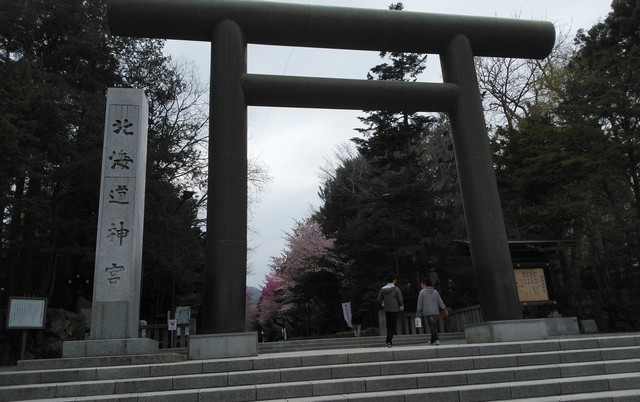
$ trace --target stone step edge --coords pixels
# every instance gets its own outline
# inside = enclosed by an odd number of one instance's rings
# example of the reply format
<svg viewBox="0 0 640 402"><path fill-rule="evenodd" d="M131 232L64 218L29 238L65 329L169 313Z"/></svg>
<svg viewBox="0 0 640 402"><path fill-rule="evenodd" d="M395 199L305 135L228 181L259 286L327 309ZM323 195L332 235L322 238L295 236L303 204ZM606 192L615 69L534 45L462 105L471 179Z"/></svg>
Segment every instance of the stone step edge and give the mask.
<svg viewBox="0 0 640 402"><path fill-rule="evenodd" d="M527 388L548 390L551 385L559 384L561 389L565 384L565 391L569 391L573 388L577 389L581 385L591 383L606 389L599 390L609 392L617 390L619 386L611 385L611 380L623 383L630 378L634 379L637 385L634 389L640 389L640 373L630 373L574 377L524 381L450 386L452 387L394 389L386 391L374 390L362 393L345 393L344 396L348 399L354 399L361 400L362 394L372 394L374 400L388 400L399 393L419 395L429 394L442 395L450 392L473 394L474 400L484 400L478 398L478 393L483 391L491 393L493 389L499 388L509 390L509 399L514 399L512 388L521 391ZM214 392L216 390L200 389L197 396L206 400L208 396L214 396L214 400L219 400L213 395L223 396L227 392ZM262 399L258 393L261 388L269 391L269 385L255 385L255 399L245 399L247 400L268 401L272 399ZM275 392L285 397L277 401L292 400L284 393L279 389ZM344 395L339 393L320 395L324 397L331 396L331 400L335 400L335 395ZM570 395L577 392L563 392L562 395ZM152 393L144 393L137 396L145 396ZM469 398L459 398L459 400L469 400ZM300 398L309 398L309 396L304 396Z"/></svg>
<svg viewBox="0 0 640 402"><path fill-rule="evenodd" d="M283 345L287 344L294 345L300 345L321 343L330 344L352 343L369 342L379 342L381 339L383 344L386 336L378 335L371 335L373 336L350 337L321 338L309 339L295 339L283 341L267 342L263 342L259 343L260 346L277 345ZM407 334L403 335L394 335L394 341L418 341L429 338L430 334ZM439 337L441 340L454 339L465 339L465 332L450 332L448 333L439 333Z"/></svg>
<svg viewBox="0 0 640 402"><path fill-rule="evenodd" d="M39 359L27 360L21 360L17 362L16 369L20 371L31 371L34 369L41 370L46 369L53 370L65 368L71 366L75 368L84 368L110 366L143 365L141 364L158 364L180 362L187 360L187 356L181 353L168 352L170 353L163 353L128 355L106 356L82 357L76 358Z"/></svg>
<svg viewBox="0 0 640 402"><path fill-rule="evenodd" d="M602 370L611 372L605 373L596 373L592 376L606 376L628 374L639 377L638 385L640 388L640 358L635 359L538 365L517 367L504 367L481 369L395 374L381 373L374 375L349 377L305 379L294 381L267 381L260 383L229 385L227 383L214 386L210 384L192 384L193 388L175 389L175 376L140 379L103 380L83 382L54 384L20 385L4 387L5 396L9 395L12 400L19 400L21 391L37 392L42 389L44 395L48 389L54 387L49 398L61 393L68 397L80 397L90 395L114 396L131 394L127 389L134 388L143 392L174 392L181 393L198 390L219 391L225 396L227 392L236 391L244 393L256 387L267 387L275 392L279 390L285 392L310 386L312 387L339 383L344 384L375 383L386 384L384 383L404 384L412 382L417 385L421 382L427 381L429 386L436 387L440 382L436 379L446 377L445 381L477 381L472 384L458 384L454 386L482 385L491 386L490 378L504 378L507 374L509 382L525 382L537 375L537 381L579 377L590 378L590 375L571 375L571 369L582 370L602 366ZM208 375L198 375L203 379L207 377L226 376L222 373L212 373ZM165 389L155 390L149 388L166 386ZM482 376L489 376L486 381L481 381ZM0 387L0 396L2 396L3 387ZM548 369L557 369L549 373Z"/></svg>
<svg viewBox="0 0 640 402"><path fill-rule="evenodd" d="M367 336L369 337L351 338L331 338L328 340L321 340L316 344L315 340L282 341L276 342L258 343L258 349L259 353L279 353L283 351L312 350L320 350L329 348L337 345L338 348L343 348L341 341L345 344L349 343L348 347L367 347L371 345L385 345L384 336ZM640 334L636 333L622 333L618 334L609 334L575 335L551 337L543 340L527 341L528 342L541 344L548 343L602 340L607 340L613 338L622 338L633 339L638 344L640 344ZM523 342L516 341L504 342L467 344L464 333L445 333L439 334L441 343L449 342L462 341L461 345L485 345L518 344ZM410 335L396 335L394 338L394 346L418 345L423 344L428 340L429 336L424 334L412 334ZM358 341L359 339L365 340L367 341Z"/></svg>
<svg viewBox="0 0 640 402"><path fill-rule="evenodd" d="M573 401L587 401L591 400L604 401L615 401L623 399L627 401L636 401L640 400L640 388L633 389L628 389L612 391L606 391L575 394L566 394L562 395L560 400L557 396L512 399L496 401L493 402L509 402L513 401L524 402L544 402ZM629 397L636 397L630 400Z"/></svg>
<svg viewBox="0 0 640 402"><path fill-rule="evenodd" d="M67 358L28 360L19 361L15 369L29 371L35 366L39 369L61 369L65 365L69 368L139 365L146 359L152 362L146 364L161 364L162 362L152 361L157 356L164 356L169 355L180 361L188 361L184 353L162 353L152 354L117 356L101 356L81 358ZM543 346L568 343L585 342L598 343L603 342L606 346L597 346L601 348L607 347L606 344L622 339L633 340L634 344L640 346L640 333L618 333L614 334L597 334L586 336L555 337L548 339L523 343L519 342L509 342L473 344L458 344L457 347L491 349L508 348L517 345L529 345L528 351L540 351ZM288 358L287 353L296 354L304 351L280 351L276 353L266 353L253 357L226 359L227 360L266 358ZM341 354L348 353L363 353L364 347L352 352L347 349L335 349L313 350L318 352L337 353ZM420 347L424 345L419 343L408 346ZM402 335L402 337L413 337L417 335ZM548 350L565 350L560 348L556 349L552 348ZM0 371L1 375L5 371Z"/></svg>
<svg viewBox="0 0 640 402"><path fill-rule="evenodd" d="M399 388L383 391L376 390L366 391L366 382L363 378L364 391L328 393L320 395L288 396L281 392L274 398L261 398L262 394L278 393L279 389L274 390L268 385L258 385L212 389L205 388L190 390L141 392L103 396L86 396L37 399L30 399L31 402L49 401L54 402L107 400L114 401L122 400L153 401L173 401L180 397L196 397L189 400L237 400L271 402L298 401L310 402L315 401L356 400L421 401L425 394L438 399L448 399L455 395L456 400L472 400L461 395L473 396L473 400L482 400L482 394L491 395L491 400L500 400L496 392L504 393L502 400L524 400L539 401L548 396L552 401L565 400L566 396L591 395L598 392L608 395L618 392L634 395L640 392L640 373L610 374L561 378L480 384L446 386L434 388ZM558 386L560 393L552 393L554 386ZM633 380L634 386L629 386L629 379ZM590 388L581 391L580 386ZM518 396L526 392L527 396ZM313 391L313 384L304 384L311 386Z"/></svg>
<svg viewBox="0 0 640 402"><path fill-rule="evenodd" d="M167 368L172 366L177 369L173 372L144 372L144 368L152 369L151 365L117 367L91 368L74 368L68 369L4 372L0 373L0 387L23 384L37 376L38 385L59 384L70 382L82 382L77 380L82 377L84 382L141 379L146 379L195 375L231 374L240 375L248 373L258 375L282 370L313 371L319 368L334 367L358 366L365 367L384 364L403 364L428 360L438 361L442 364L450 361L461 362L465 360L514 358L532 360L540 356L541 364L526 364L533 366L551 364L543 359L547 356L560 356L560 361L552 364L563 364L562 357L567 356L572 356L571 361L564 361L569 363L613 361L614 356L605 356L602 352L618 355L621 361L632 361L636 358L640 358L640 346L626 346L609 348L594 349L533 352L490 355L440 356L436 355L441 348L437 347L428 347L404 350L404 358L396 357L399 352L394 353L388 349L384 349L387 355L392 354L392 359L367 360L350 362L346 361L329 362L329 361L318 362L314 365L284 365L276 367L257 368L253 367L225 367L229 370L213 370L205 371L205 367L198 362L190 361L172 363L161 366ZM180 365L186 368L192 366L197 370L179 370ZM108 373L114 371L123 375L119 377ZM98 371L103 371L102 379ZM51 382L50 377L56 378ZM580 355L577 359L574 355Z"/></svg>

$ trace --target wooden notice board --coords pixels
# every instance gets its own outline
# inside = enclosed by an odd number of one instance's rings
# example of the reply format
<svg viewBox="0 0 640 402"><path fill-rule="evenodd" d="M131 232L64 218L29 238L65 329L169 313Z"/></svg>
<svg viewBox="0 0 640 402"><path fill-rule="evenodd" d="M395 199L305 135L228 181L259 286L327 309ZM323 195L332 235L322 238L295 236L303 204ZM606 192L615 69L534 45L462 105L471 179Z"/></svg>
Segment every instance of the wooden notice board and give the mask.
<svg viewBox="0 0 640 402"><path fill-rule="evenodd" d="M549 299L545 277L543 268L530 268L526 269L514 269L514 273L515 277L518 294L520 302L548 301Z"/></svg>
<svg viewBox="0 0 640 402"><path fill-rule="evenodd" d="M7 324L7 329L43 329L45 326L45 321L47 302L46 298L12 297L9 299L9 308Z"/></svg>

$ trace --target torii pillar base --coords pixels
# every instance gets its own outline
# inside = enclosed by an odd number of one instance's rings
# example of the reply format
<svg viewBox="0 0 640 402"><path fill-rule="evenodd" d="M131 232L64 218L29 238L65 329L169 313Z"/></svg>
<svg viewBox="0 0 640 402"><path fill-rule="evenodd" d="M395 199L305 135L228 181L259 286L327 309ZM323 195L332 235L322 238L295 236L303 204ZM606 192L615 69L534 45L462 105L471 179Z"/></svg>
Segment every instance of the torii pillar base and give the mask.
<svg viewBox="0 0 640 402"><path fill-rule="evenodd" d="M189 347L188 356L190 360L214 359L223 358L249 357L258 355L258 332L241 332L239 333L211 334L191 336L189 340Z"/></svg>

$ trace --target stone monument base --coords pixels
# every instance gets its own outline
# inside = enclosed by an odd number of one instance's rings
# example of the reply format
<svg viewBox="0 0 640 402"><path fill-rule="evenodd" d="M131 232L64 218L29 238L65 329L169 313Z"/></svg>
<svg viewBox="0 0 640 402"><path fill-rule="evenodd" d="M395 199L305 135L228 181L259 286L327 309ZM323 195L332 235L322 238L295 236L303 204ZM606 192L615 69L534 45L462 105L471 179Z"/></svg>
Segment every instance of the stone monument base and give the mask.
<svg viewBox="0 0 640 402"><path fill-rule="evenodd" d="M241 357L258 356L258 332L243 332L241 333L211 334L197 335L192 335L189 340L188 355L190 360Z"/></svg>
<svg viewBox="0 0 640 402"><path fill-rule="evenodd" d="M573 317L558 317L554 318L549 318L518 320L490 321L477 324L473 324L465 326L465 336L467 343L485 343L517 341L540 340L548 339L550 336L569 335L579 334L577 318Z"/></svg>
<svg viewBox="0 0 640 402"><path fill-rule="evenodd" d="M62 358L86 357L105 356L130 355L159 353L158 341L146 338L126 338L124 339L109 339L93 340L71 341L65 341L63 345Z"/></svg>

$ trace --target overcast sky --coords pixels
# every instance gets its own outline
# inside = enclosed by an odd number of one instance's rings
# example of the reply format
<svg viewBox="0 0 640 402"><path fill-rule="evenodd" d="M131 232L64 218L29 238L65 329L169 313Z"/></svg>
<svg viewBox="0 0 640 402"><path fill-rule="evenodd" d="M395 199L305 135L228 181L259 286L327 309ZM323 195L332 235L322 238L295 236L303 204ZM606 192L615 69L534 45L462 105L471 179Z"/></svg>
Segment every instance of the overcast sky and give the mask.
<svg viewBox="0 0 640 402"><path fill-rule="evenodd" d="M247 286L262 287L271 257L282 254L285 233L290 232L296 220L301 220L310 215L310 211L321 206L317 193L321 184L320 173L339 146L358 134L353 129L360 126L357 117L364 114L359 111L250 107L248 116L249 158L260 161L267 168L272 179L260 202L252 208L250 220L249 246L255 250L247 257L253 274L247 276ZM611 0L404 0L406 11L545 20L552 22L570 33L572 38L579 28L587 29L607 16L610 10ZM364 79L370 68L383 62L376 52L280 47L248 45L248 73ZM210 43L169 40L164 50L176 60L186 59L192 61L200 68L202 81L209 83ZM380 9L387 9L392 0L279 0L283 2ZM420 81L442 82L438 57L432 54L428 59L428 66Z"/></svg>

